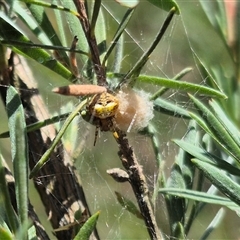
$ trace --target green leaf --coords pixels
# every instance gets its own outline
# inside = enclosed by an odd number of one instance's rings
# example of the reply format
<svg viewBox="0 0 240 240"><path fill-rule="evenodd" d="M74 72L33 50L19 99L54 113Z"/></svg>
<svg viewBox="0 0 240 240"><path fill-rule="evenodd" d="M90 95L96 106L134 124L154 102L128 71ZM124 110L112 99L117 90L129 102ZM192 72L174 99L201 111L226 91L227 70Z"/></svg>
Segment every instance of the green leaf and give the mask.
<svg viewBox="0 0 240 240"><path fill-rule="evenodd" d="M171 0L148 0L150 3L166 11L170 11L174 6L176 10L177 15L178 14L180 14L180 10L176 2L177 1Z"/></svg>
<svg viewBox="0 0 240 240"><path fill-rule="evenodd" d="M71 123L66 130L62 138L61 137L61 142L63 145L66 151L70 154L73 161L77 158L82 151L84 146L80 147L81 143L81 141L79 141L79 123L80 119L76 117L76 118L73 119ZM59 130L63 124L65 119L70 115L70 113L66 113L70 110L68 109L73 109L77 106L71 101L61 107L60 111L61 115L61 120L55 121L55 125L57 130ZM55 119L57 120L58 115L57 111L54 115L56 115ZM65 118L62 117L65 115Z"/></svg>
<svg viewBox="0 0 240 240"><path fill-rule="evenodd" d="M69 46L67 45L71 46L70 45L67 41L68 35L67 37L66 30L66 25L65 27L66 22L63 12L59 10L58 10L54 11L54 13L56 18L57 26L59 33L59 37L63 46ZM52 3L54 5L58 6L59 1L57 0L53 0Z"/></svg>
<svg viewBox="0 0 240 240"><path fill-rule="evenodd" d="M186 204L186 200L184 199L185 198L168 196L167 201L167 206L170 220L171 224L171 231L174 235L176 225L180 222L184 224L185 218ZM186 188L183 176L180 167L175 163L172 168L170 176L167 182L166 187L173 188L177 188L183 189L181 188Z"/></svg>
<svg viewBox="0 0 240 240"><path fill-rule="evenodd" d="M169 12L164 21L157 34L155 38L149 47L139 59L135 64L128 72L124 77L121 82L120 81L119 87L124 84L129 84L129 86L133 87L136 81L136 80L140 73L142 69L149 59L150 56L163 37L165 32L167 29L173 17L176 12L176 8L172 8Z"/></svg>
<svg viewBox="0 0 240 240"><path fill-rule="evenodd" d="M70 113L65 113L63 114L54 116L54 117L48 119L42 120L44 121L39 121L35 123L33 123L29 125L27 125L27 133L30 132L35 131L41 128L54 123L58 123L58 122L62 121L68 117ZM0 138L8 138L9 136L9 131L5 131L7 132L4 132L0 134Z"/></svg>
<svg viewBox="0 0 240 240"><path fill-rule="evenodd" d="M182 81L177 81L173 79L169 79L151 76L140 75L137 79L137 81L145 83L158 85L187 92L190 93L190 92L199 94L209 96L226 99L227 97L226 95L219 91L209 87Z"/></svg>
<svg viewBox="0 0 240 240"><path fill-rule="evenodd" d="M121 5L129 8L133 8L137 6L139 2L139 0L130 0L132 1L126 0L114 0L117 2Z"/></svg>
<svg viewBox="0 0 240 240"><path fill-rule="evenodd" d="M211 24L217 31L218 33L224 41L226 44L227 42L227 22L225 9L225 5L223 1L208 1L200 0L200 3L206 15L206 16Z"/></svg>
<svg viewBox="0 0 240 240"><path fill-rule="evenodd" d="M183 140L174 140L175 143L180 147L193 156L200 160L210 164L223 170L224 170L230 174L238 176L240 175L240 169L237 168L233 166L229 163L222 159L208 152L204 149L196 146Z"/></svg>
<svg viewBox="0 0 240 240"><path fill-rule="evenodd" d="M178 164L181 170L183 181L184 179L185 188L192 188L193 180L194 178L195 168L191 161L192 155L187 151L184 150L186 149L181 148L179 151L178 155L175 158L175 163ZM197 126L195 121L190 121L188 126L188 130L186 136L185 134L184 141L187 143L192 143L190 144L197 145L199 142L199 133L197 130Z"/></svg>
<svg viewBox="0 0 240 240"><path fill-rule="evenodd" d="M37 240L37 238L29 238L29 231L28 231L30 228L30 222L28 219L26 222L22 223L20 227L18 229L17 233L15 235L15 239L18 239L25 240L23 239L30 240L28 239L33 240ZM32 226L32 227L36 228L33 226ZM35 235L36 237L36 232Z"/></svg>
<svg viewBox="0 0 240 240"><path fill-rule="evenodd" d="M191 190L186 189L166 188L161 188L163 189L159 189L159 193L176 196L184 198L191 200L207 203L219 205L221 205L230 209L234 211L239 211L240 209L240 207L235 203L227 198L215 195L210 194L208 193Z"/></svg>
<svg viewBox="0 0 240 240"><path fill-rule="evenodd" d="M99 52L100 56L100 60L103 60L104 56L104 54L102 54L106 52L106 43L107 35L106 24L103 13L101 7L101 2L96 1L95 0L94 7L97 6L94 10L97 8L98 11L94 12L93 13L91 24L91 32L92 36L94 33L96 38L97 39ZM99 10L98 8L99 6ZM95 25L96 23L96 27ZM94 26L94 30L93 28Z"/></svg>
<svg viewBox="0 0 240 240"><path fill-rule="evenodd" d="M67 14L65 15L69 28L69 29L72 35L72 39L75 36L77 36L79 40L78 40L77 44L77 48L81 49L85 52L87 52L89 51L89 47L84 33L79 20L75 15L71 14ZM77 10L73 1L68 1L67 4L68 8L72 9L75 11ZM80 57L83 63L86 63L88 59L89 58L85 56L87 55L80 55ZM66 4L66 1L62 0L59 1L63 4Z"/></svg>
<svg viewBox="0 0 240 240"><path fill-rule="evenodd" d="M29 240L38 240L38 239L35 226L33 224L32 226L28 228L28 236Z"/></svg>
<svg viewBox="0 0 240 240"><path fill-rule="evenodd" d="M31 4L40 6L54 9L58 9L59 10L68 12L76 16L80 17L78 13L77 12L65 7L49 3L45 2L46 1L36 0L20 0L20 1L25 3L27 4Z"/></svg>
<svg viewBox="0 0 240 240"><path fill-rule="evenodd" d="M192 159L192 162L201 170L202 170L204 175L225 195L234 202L239 205L240 205L240 188L239 184L233 181L230 177L226 175L226 172L206 162L196 159Z"/></svg>
<svg viewBox="0 0 240 240"><path fill-rule="evenodd" d="M226 149L224 150L228 152L230 150L224 146L226 145L223 145L221 141L218 139L207 125L207 123L203 120L205 119L203 119L196 114L189 112L189 116L190 115L192 119L194 119L201 128L213 139L224 149ZM231 154L231 152L228 153Z"/></svg>
<svg viewBox="0 0 240 240"><path fill-rule="evenodd" d="M121 21L119 24L118 28L112 41L110 42L112 42L108 48L106 53L101 64L105 66L105 64L108 58L112 52L114 48L118 42L119 39L126 28L126 27L132 16L134 12L134 9L131 9L126 12ZM119 59L118 61L120 61Z"/></svg>
<svg viewBox="0 0 240 240"><path fill-rule="evenodd" d="M189 112L183 108L179 106L175 103L172 103L163 99L159 98L154 101L154 110L155 110L162 113L167 114L171 116L183 118L189 119L190 117Z"/></svg>
<svg viewBox="0 0 240 240"><path fill-rule="evenodd" d="M26 126L23 107L19 96L16 90L11 86L7 89L6 107L9 120L9 125L11 145L11 149L13 164L14 171L15 185L16 196L17 202L18 212L20 219L21 224L22 224L28 221L28 146L27 139Z"/></svg>
<svg viewBox="0 0 240 240"><path fill-rule="evenodd" d="M169 90L171 88L163 87L162 87L151 96L150 100L154 100L161 96ZM176 75L175 75L173 79L175 80L179 80L192 70L192 68L188 67L184 69Z"/></svg>
<svg viewBox="0 0 240 240"><path fill-rule="evenodd" d="M98 218L100 214L99 210L98 212L97 212L89 218L81 228L78 233L75 237L74 240L89 240L89 238L92 232L93 232L97 222Z"/></svg>
<svg viewBox="0 0 240 240"><path fill-rule="evenodd" d="M125 197L121 194L117 192L115 192L115 194L117 197L118 202L122 205L121 206L131 213L137 217L141 219L143 219L143 217L139 210L133 202Z"/></svg>
<svg viewBox="0 0 240 240"><path fill-rule="evenodd" d="M214 73L215 79L213 76L207 68L204 63L199 57L196 52L193 52L194 56L195 59L198 65L199 65L206 76L205 79L206 77L207 83L208 81L210 85L222 92L224 91L228 97L228 92L225 92L227 90L222 85L223 82L227 82L226 81L222 81L220 80L224 77L218 76L215 74ZM216 66L211 66L211 72L215 67Z"/></svg>
<svg viewBox="0 0 240 240"><path fill-rule="evenodd" d="M219 120L226 130L231 137L237 144L239 147L240 149L240 134L239 130L227 116L225 112L215 100L211 100L210 99L209 104L213 110L214 114Z"/></svg>
<svg viewBox="0 0 240 240"><path fill-rule="evenodd" d="M11 233L8 229L3 227L4 226L0 226L0 239L3 240L14 240L15 239Z"/></svg>
<svg viewBox="0 0 240 240"><path fill-rule="evenodd" d="M213 111L208 108L197 99L191 95L189 93L189 96L200 113L200 114L204 120L210 133L219 144L232 156L238 161L240 162L240 149L238 144L235 140L229 133L228 131L222 123L213 112Z"/></svg>
<svg viewBox="0 0 240 240"><path fill-rule="evenodd" d="M14 51L24 56L24 57L28 57L34 60L55 72L68 80L69 80L73 77L70 71L61 64L45 51L45 50L37 48L32 48L28 46L24 46L24 43L31 44L33 43L27 38L27 37L22 34L20 30L16 27L12 20L8 18L1 12L0 13L0 41L12 46L13 51ZM16 46L14 46L14 42L17 42ZM20 42L22 45L21 47L19 44Z"/></svg>
<svg viewBox="0 0 240 240"><path fill-rule="evenodd" d="M17 230L18 226L18 218L15 212L11 203L11 200L8 189L5 176L6 176L6 173L4 165L4 160L1 154L0 155L0 187L1 185L0 192L0 197L4 200L0 202L1 204L0 211L1 209L0 219L0 226L2 232L0 234L0 239L2 239L1 236L1 234L5 234L5 231L8 229L10 233L10 229L14 234ZM1 207L2 208L4 209L2 211ZM6 217L6 219L3 218Z"/></svg>
<svg viewBox="0 0 240 240"><path fill-rule="evenodd" d="M234 30L236 31L235 34L235 39L234 39L237 46L236 45L236 50L235 55L237 59L236 62L237 75L236 78L239 79L240 73L240 69L239 71L240 67L240 31L239 27L238 27L240 23L239 10L240 12L240 2L238 1L236 1L236 10L235 10L236 12L235 19L232 20L235 21L235 26L237 26Z"/></svg>
<svg viewBox="0 0 240 240"><path fill-rule="evenodd" d="M209 225L205 231L200 239L200 240L204 240L209 239L209 235L218 227L223 218L225 214L224 214L225 212L223 208L221 208L215 216L214 218Z"/></svg>
<svg viewBox="0 0 240 240"><path fill-rule="evenodd" d="M192 156L188 152L183 149L180 149L178 154L175 158L175 162L171 170L170 178L169 176L166 187L168 188L181 189L185 189L192 188L195 170L195 166L191 161ZM188 202L185 198L178 197L174 196L175 197L167 195L166 199L167 207L171 224L171 231L172 235L178 239L181 238L187 234L182 226L185 225L185 220ZM198 134L196 130L196 124L194 121L190 121L187 133L184 138L187 144L188 143L198 144L199 140Z"/></svg>
<svg viewBox="0 0 240 240"><path fill-rule="evenodd" d="M228 99L227 101L221 101L221 106L229 117L237 123L237 119L239 119L240 112L238 106L239 87L236 85L237 81L237 77L233 74L234 70L232 70L231 63L235 64L234 63L235 60L231 61L227 61L228 64L230 64L229 67L217 64L218 65L211 66L210 70L212 74L216 80L219 86L229 98ZM231 57L235 58L234 56Z"/></svg>
<svg viewBox="0 0 240 240"><path fill-rule="evenodd" d="M39 6L31 5L27 5L29 10L36 21L44 32L48 38L50 42L52 42L53 45L62 46L62 44L57 34L52 25L45 12L43 7ZM61 58L65 59L65 63L68 63L68 58L65 52L60 51L59 53Z"/></svg>
<svg viewBox="0 0 240 240"><path fill-rule="evenodd" d="M42 31L41 30L39 26L33 18L26 9L27 8L22 6L24 5L19 2L19 1L15 1L13 5L13 9L14 11L23 22L25 23L26 27L28 27L32 33L34 33L38 39L39 40L44 44L46 45L50 45L51 43L50 39L46 36L46 34Z"/></svg>
<svg viewBox="0 0 240 240"><path fill-rule="evenodd" d="M176 239L185 239L186 235L183 224L181 222L177 222L174 227L173 238Z"/></svg>
<svg viewBox="0 0 240 240"><path fill-rule="evenodd" d="M61 139L62 137L69 125L71 123L75 116L77 116L81 110L85 105L86 104L86 100L80 103L72 113L68 116L66 120L62 126L60 130L54 139L50 147L49 148L43 155L34 167L31 172L29 176L29 178L31 178L36 174L39 169L43 167L43 165L47 162L50 155Z"/></svg>

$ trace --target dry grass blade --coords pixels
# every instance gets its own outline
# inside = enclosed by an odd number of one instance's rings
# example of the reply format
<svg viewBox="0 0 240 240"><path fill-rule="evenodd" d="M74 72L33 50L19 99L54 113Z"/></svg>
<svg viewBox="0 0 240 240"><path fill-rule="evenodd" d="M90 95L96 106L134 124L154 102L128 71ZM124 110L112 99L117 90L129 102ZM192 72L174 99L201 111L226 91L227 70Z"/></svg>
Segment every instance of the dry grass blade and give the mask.
<svg viewBox="0 0 240 240"><path fill-rule="evenodd" d="M96 85L67 85L69 86L64 86L55 88L52 90L54 93L63 94L61 95L76 96L83 96L96 94L100 94L108 91L107 90L105 87Z"/></svg>

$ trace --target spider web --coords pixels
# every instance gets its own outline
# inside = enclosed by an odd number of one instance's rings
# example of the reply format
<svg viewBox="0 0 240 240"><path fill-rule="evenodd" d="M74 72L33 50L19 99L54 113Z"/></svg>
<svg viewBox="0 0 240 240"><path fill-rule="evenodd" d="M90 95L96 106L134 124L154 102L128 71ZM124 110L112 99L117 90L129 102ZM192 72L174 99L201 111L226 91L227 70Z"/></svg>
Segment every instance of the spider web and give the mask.
<svg viewBox="0 0 240 240"><path fill-rule="evenodd" d="M76 167L79 172L85 192L86 198L92 212L101 211L100 217L97 225L97 229L101 239L149 239L143 220L138 218L129 212L117 202L115 191L137 204L129 183L116 183L105 171L115 167L123 168L117 154L118 148L111 133L109 132L100 133L95 147L93 146L95 127L85 122L80 118L76 118L66 134L72 134L73 141L64 143L69 154L74 158ZM205 80L201 75L194 57L194 50L200 57L204 57L210 51L214 55L219 47L218 39L215 47L207 48L207 34L215 34L206 29L207 23L197 1L180 3L181 16L175 16L164 37L153 53L150 59L144 68L142 74L172 78L185 67L191 66L194 70L183 79L186 81L194 82L205 84ZM121 71L126 73L141 56L153 40L161 25L166 15L147 2L141 2L129 24L128 31L124 38L125 51ZM174 138L182 138L187 130L188 121L182 118L177 118L156 112L154 112L154 118L151 123L156 129L155 134L159 142L159 147L165 166L163 166L168 174L179 149L170 141ZM150 138L135 132L128 134L130 142L133 147L147 179L151 194L157 179L158 170ZM41 73L42 77L50 78L48 85L39 86L43 93L50 112L55 112L56 108L58 113L73 109L78 102L72 98L55 96L49 92L49 88L58 85L52 79L56 78L49 71ZM155 205L155 211L159 225L168 238L170 238L167 222L168 216L161 196ZM184 93L177 90L171 90L162 97L187 109L192 106ZM158 86L143 84L136 84L136 87L153 94ZM117 12L113 5L107 1L106 5L112 12L116 13L116 18L121 19L122 11ZM192 234L192 238L199 238L201 234L200 229L195 229ZM198 221L199 225L205 228L204 222L211 221L206 218ZM6 143L1 140L1 144L7 149ZM36 65L36 75L41 72ZM64 85L59 78L59 85ZM206 209L214 212L215 208ZM35 206L37 209L38 202Z"/></svg>

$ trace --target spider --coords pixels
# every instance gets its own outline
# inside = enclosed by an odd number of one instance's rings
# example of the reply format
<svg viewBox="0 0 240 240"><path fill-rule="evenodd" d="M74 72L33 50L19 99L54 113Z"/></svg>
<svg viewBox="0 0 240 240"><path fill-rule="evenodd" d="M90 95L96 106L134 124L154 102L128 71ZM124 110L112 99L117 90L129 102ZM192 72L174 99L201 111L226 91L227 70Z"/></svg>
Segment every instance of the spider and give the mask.
<svg viewBox="0 0 240 240"><path fill-rule="evenodd" d="M96 126L94 145L95 146L99 129L102 131L109 131L113 132L114 137L118 139L117 128L115 118L119 105L119 101L117 97L115 97L112 93L108 92L106 88L101 86L93 85L86 85L70 85L61 87L53 88L53 92L65 95L79 96L83 96L92 95L86 107L87 112L82 112L82 116L86 121L91 123Z"/></svg>
<svg viewBox="0 0 240 240"><path fill-rule="evenodd" d="M94 95L91 99L87 107L88 114L90 117L90 122L97 126L96 127L94 143L94 147L95 146L99 129L102 131L111 131L116 138L118 137L116 130L115 114L116 114L119 104L119 102L117 98L111 94L107 92L102 93Z"/></svg>
<svg viewBox="0 0 240 240"><path fill-rule="evenodd" d="M88 104L86 114L82 116L85 120L95 125L96 125L94 144L95 145L99 129L102 131L111 131L116 139L118 139L118 131L124 131L117 123L118 118L127 125L129 126L127 130L132 127L133 124L139 122L140 124L135 129L140 129L146 126L153 115L152 112L153 106L145 102L146 107L150 113L146 114L147 111L139 112L138 105L144 110L141 98L135 94L129 94L127 98L128 104L124 111L122 110L117 113L119 106L119 99L110 93L108 89L104 87L107 83L103 80L105 72L104 71L106 58L105 57L102 64L98 58L94 61L95 73L102 77L98 79L98 85L72 85L65 92L66 88L62 93L60 88L53 90L54 92L66 95L80 96L93 95ZM174 6L170 11L164 23L152 44L128 73L122 79L118 86L121 87L129 85L129 86L133 85L137 75L139 75L140 71L147 61L150 55L161 39L174 14L178 11ZM70 61L72 68L73 75L79 78L79 72L77 66L76 56L73 51L70 55ZM75 35L72 43L71 50L75 50L78 39ZM89 44L91 45L92 53L95 56L93 49L97 48L96 43L90 41ZM81 89L72 94L70 93L71 87ZM135 79L130 82L126 81L129 79ZM100 89L91 91L95 87ZM137 103L136 99L140 99L140 102ZM99 63L102 68L97 67ZM128 119L128 121L124 120Z"/></svg>

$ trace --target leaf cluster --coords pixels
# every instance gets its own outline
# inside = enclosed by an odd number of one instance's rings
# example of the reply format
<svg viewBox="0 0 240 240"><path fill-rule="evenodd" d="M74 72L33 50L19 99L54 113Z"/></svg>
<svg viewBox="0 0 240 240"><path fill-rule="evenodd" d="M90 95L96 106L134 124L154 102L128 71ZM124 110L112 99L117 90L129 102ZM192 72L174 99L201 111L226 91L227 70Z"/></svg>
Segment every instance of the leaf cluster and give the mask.
<svg viewBox="0 0 240 240"><path fill-rule="evenodd" d="M100 1L87 5L90 30L80 26L79 21L84 23L84 17L78 10L73 2L69 1L67 7L62 7L65 1L55 1L51 4L34 0L30 1L13 1L10 6L3 4L3 9L0 13L0 44L2 55L0 61L1 69L8 69L8 64L5 57L6 47L10 47L13 52L35 61L71 83L83 80L90 84L107 85L112 91L116 91L126 84L130 87L135 87L136 83L154 84L156 90L149 99L154 102L154 111L190 120L187 133L182 140L172 140L181 148L175 157L169 177L165 173L163 157L159 147L156 129L151 125L141 133L151 139L158 168L158 175L152 198L153 206L157 202L160 195L164 198L169 218L170 238L175 239L186 239L195 221L207 204L221 205L235 212L239 212L240 196L239 182L240 142L239 126L240 118L238 105L240 93L239 82L240 36L238 27L234 28L234 39L229 42L228 6L217 0L214 6L212 2L200 1L210 23L222 40L231 58L231 69L235 69L229 77L229 70L222 67L221 63L214 66L207 66L207 60L199 58L197 53L193 51L196 62L203 75L207 80L207 85L186 82L181 80L186 74L190 72L191 68L184 69L171 79L140 74L149 57L161 40L174 14L181 14L176 1L157 1L149 0L150 3L167 12L168 14L153 42L140 58L126 74L121 72L122 55L124 47L122 37L137 5L132 6L126 5L125 1L117 1L127 7L110 45L106 44L107 32L105 20ZM34 178L45 165L58 145L70 124L86 104L86 99L81 102L73 112L40 121L26 126L25 104L14 87L9 87L6 96L6 108L9 120L9 132L2 133L0 137L10 137L11 143L11 151L15 184L14 194L16 201L16 207L12 204L7 177L7 171L2 154L0 164L1 192L0 239L36 239L39 233L35 224L30 224L29 217L30 203L28 197L28 177ZM40 159L32 165L30 163L31 174L28 173L29 160L28 133L39 130L43 126L56 122L63 118L66 119L57 134ZM92 237L100 212L94 214L85 221L81 222L85 215L82 209L80 218L75 218L74 225L82 226L71 232L71 237L75 239L88 239ZM170 89L176 89L187 93L195 111L191 111L160 97ZM141 196L137 197L138 207L122 194L116 192L116 197L119 203L137 218L143 218L147 224L140 204ZM203 232L201 239L207 239L211 233L218 225L224 215L222 207ZM81 75L72 68L71 53L79 53L77 59L83 63ZM69 23L67 31L73 37L77 35L79 39L75 48L67 47L69 40L64 28L65 22ZM21 19L23 25L30 30L34 37L27 36L15 22L16 17ZM57 22L59 33L55 30L54 26L46 10L54 11L54 17ZM164 239L162 232L162 224L158 223L160 229L159 233L149 233L151 238L159 236ZM229 19L237 26L240 19L236 18ZM211 183L207 190L203 187L207 179ZM74 129L70 127L69 137L73 135ZM109 55L114 55L112 63L109 59ZM99 239L96 232L93 239ZM204 103L202 96L209 101ZM153 226L155 219L154 215L152 221ZM35 43L36 37L40 43ZM103 1L102 6L107 9ZM60 225L58 230L63 231ZM26 8L31 14L26 13Z"/></svg>

